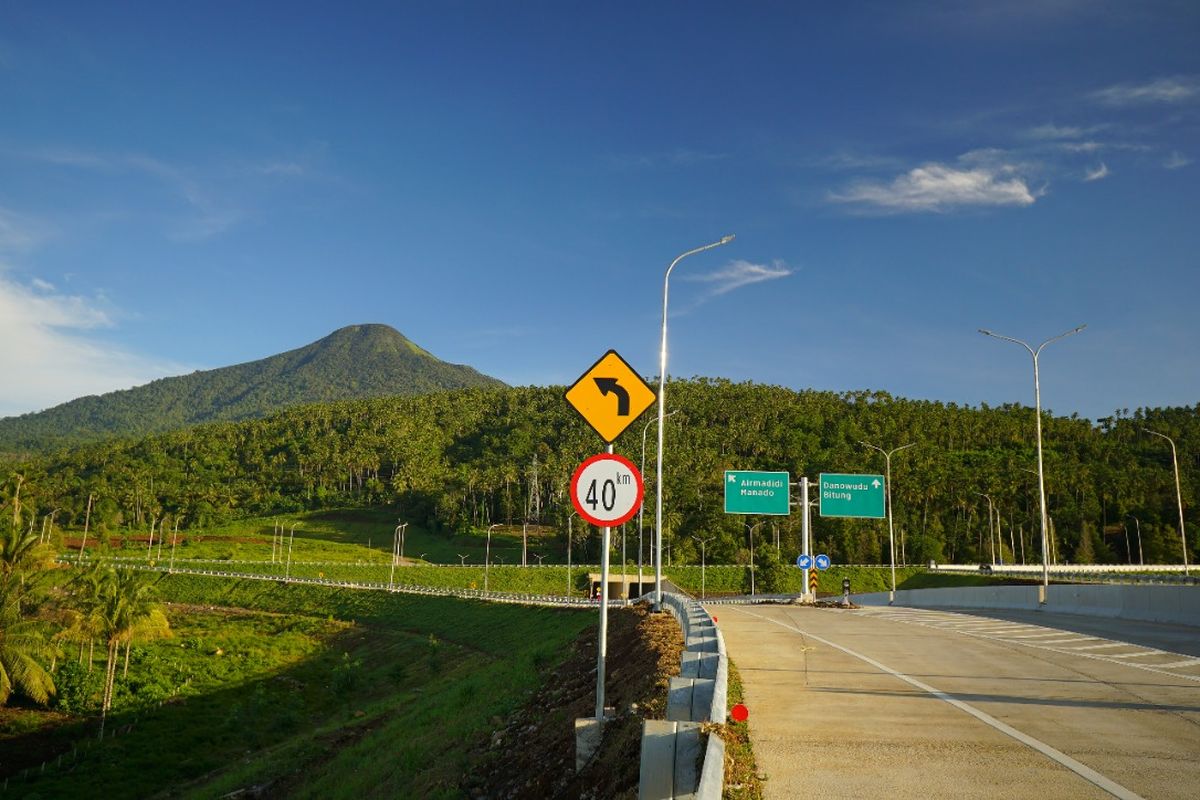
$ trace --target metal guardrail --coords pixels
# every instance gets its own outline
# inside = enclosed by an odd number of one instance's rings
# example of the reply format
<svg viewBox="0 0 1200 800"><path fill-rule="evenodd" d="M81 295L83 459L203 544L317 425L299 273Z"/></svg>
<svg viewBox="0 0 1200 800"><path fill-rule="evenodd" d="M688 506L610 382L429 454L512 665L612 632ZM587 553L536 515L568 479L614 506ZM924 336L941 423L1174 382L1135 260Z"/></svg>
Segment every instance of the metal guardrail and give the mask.
<svg viewBox="0 0 1200 800"><path fill-rule="evenodd" d="M370 581L353 581L297 576L281 576L222 570L202 570L176 566L173 570L164 564L121 563L121 566L144 571L212 577L254 580L294 584L381 591L429 596L451 597L530 605L575 607L579 608L598 607L599 601L558 595L542 595L529 593L487 592L480 590L428 586ZM93 563L113 563L116 559L67 559L60 557L57 562L70 566L80 566ZM608 600L610 609L625 606L625 600Z"/></svg>
<svg viewBox="0 0 1200 800"><path fill-rule="evenodd" d="M683 633L685 649L681 657L681 676L670 680L666 720L646 720L643 725L639 787L639 800L670 800L674 798L698 798L702 800L720 800L724 784L724 740L718 735L710 732L706 745L700 745L703 723L724 723L726 718L728 663L723 637L711 617L697 601L674 593L663 593L663 605L679 622Z"/></svg>

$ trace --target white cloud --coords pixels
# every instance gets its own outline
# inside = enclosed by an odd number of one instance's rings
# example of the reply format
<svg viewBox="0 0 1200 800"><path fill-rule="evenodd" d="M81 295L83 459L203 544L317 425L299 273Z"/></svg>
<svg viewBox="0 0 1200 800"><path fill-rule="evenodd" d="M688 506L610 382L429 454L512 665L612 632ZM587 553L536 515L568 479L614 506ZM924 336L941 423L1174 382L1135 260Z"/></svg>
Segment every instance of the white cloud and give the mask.
<svg viewBox="0 0 1200 800"><path fill-rule="evenodd" d="M939 212L973 206L1029 206L1037 199L1025 180L1017 174L1018 166L998 162L999 151L985 150L969 153L965 158L968 166L961 168L938 163L930 163L898 176L889 183L861 181L852 185L842 192L830 194L829 199L835 202L871 207L886 212Z"/></svg>
<svg viewBox="0 0 1200 800"><path fill-rule="evenodd" d="M1090 168L1086 171L1083 181L1090 182L1100 180L1108 176L1110 172L1106 164L1102 161L1096 168Z"/></svg>
<svg viewBox="0 0 1200 800"><path fill-rule="evenodd" d="M1196 76L1175 76L1156 79L1146 83L1121 83L1093 92L1090 96L1102 104L1114 106L1124 106L1157 103L1167 103L1176 104L1200 99L1200 79Z"/></svg>
<svg viewBox="0 0 1200 800"><path fill-rule="evenodd" d="M1192 163L1192 159L1186 157L1177 151L1173 151L1170 156L1162 165L1167 169L1178 169L1187 166Z"/></svg>
<svg viewBox="0 0 1200 800"><path fill-rule="evenodd" d="M707 274L681 276L686 280L712 284L707 296L712 297L724 294L747 285L787 277L794 272L781 262L776 261L769 265L756 264L743 260L734 260L723 268Z"/></svg>
<svg viewBox="0 0 1200 800"><path fill-rule="evenodd" d="M4 390L0 397L0 416L8 416L39 410L82 396L131 387L155 378L187 371L184 366L156 361L106 344L95 337L95 330L113 327L112 317L95 300L56 292L50 283L34 278L28 286L0 274L0 375L4 375Z"/></svg>

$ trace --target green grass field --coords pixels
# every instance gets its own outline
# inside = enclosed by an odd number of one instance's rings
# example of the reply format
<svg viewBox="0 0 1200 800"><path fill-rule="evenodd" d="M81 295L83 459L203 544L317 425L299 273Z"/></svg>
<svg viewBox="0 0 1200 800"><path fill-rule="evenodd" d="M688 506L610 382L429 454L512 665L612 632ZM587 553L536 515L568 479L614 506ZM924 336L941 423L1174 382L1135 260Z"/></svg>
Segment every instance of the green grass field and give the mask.
<svg viewBox="0 0 1200 800"><path fill-rule="evenodd" d="M39 711L51 729L37 740L53 754L44 773L10 778L12 797L83 797L101 792L105 797L216 797L243 787L271 782L293 797L456 797L458 781L467 765L465 743L490 727L494 716L503 716L537 686L540 673L564 656L572 639L595 619L587 613L254 581L220 580L176 575L160 583L172 623L172 637L135 646L127 681L119 680L118 705L107 726L117 736L96 742L94 724ZM21 731L15 723L0 730L0 746L26 747L29 725Z"/></svg>

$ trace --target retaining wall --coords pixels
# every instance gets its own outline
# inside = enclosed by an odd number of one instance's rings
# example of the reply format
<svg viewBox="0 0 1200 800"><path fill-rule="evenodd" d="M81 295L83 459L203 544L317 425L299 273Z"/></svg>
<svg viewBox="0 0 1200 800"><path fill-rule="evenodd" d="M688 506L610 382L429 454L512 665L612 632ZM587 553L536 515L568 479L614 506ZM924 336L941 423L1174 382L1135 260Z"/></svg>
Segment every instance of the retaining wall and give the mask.
<svg viewBox="0 0 1200 800"><path fill-rule="evenodd" d="M670 680L666 720L647 720L644 724L641 751L639 800L672 800L677 799L720 800L723 790L724 768L724 743L720 736L711 733L703 744L702 723L724 723L726 718L728 663L723 636L707 612L695 601L674 593L663 593L663 605L679 622L684 637L684 651L681 657L681 676Z"/></svg>

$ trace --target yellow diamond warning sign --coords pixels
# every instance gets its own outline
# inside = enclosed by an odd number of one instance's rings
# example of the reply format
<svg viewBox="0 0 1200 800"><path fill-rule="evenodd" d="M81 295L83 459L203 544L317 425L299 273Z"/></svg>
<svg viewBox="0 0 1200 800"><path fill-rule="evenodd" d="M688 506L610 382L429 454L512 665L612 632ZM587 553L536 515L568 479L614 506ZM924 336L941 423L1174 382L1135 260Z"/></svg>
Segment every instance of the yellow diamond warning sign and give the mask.
<svg viewBox="0 0 1200 800"><path fill-rule="evenodd" d="M601 437L605 444L612 443L623 431L655 402L656 394L636 371L614 350L609 350L566 391L564 396L567 401Z"/></svg>

